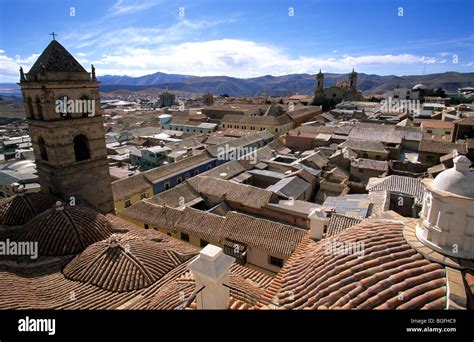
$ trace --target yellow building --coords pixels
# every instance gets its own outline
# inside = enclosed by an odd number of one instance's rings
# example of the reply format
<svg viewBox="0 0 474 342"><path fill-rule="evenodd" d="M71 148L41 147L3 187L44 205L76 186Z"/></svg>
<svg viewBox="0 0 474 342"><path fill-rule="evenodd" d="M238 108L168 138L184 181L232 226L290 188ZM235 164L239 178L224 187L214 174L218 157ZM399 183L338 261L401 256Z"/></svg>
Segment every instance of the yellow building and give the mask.
<svg viewBox="0 0 474 342"><path fill-rule="evenodd" d="M293 128L293 120L286 114L275 116L271 115L253 116L242 115L226 114L221 121L220 129L224 130L229 129L239 129L261 131L266 130L277 136L285 133Z"/></svg>
<svg viewBox="0 0 474 342"><path fill-rule="evenodd" d="M114 200L114 205L116 214L117 213L132 205L137 203L145 198L149 198L153 196L153 189L152 184L143 174L140 174L124 179L119 180L112 183L112 189Z"/></svg>

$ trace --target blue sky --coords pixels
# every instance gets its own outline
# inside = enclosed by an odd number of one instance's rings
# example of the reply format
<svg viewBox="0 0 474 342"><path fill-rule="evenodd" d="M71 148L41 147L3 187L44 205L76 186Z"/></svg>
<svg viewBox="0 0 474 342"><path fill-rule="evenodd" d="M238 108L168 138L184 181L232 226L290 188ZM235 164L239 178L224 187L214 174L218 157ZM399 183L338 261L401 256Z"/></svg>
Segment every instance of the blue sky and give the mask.
<svg viewBox="0 0 474 342"><path fill-rule="evenodd" d="M243 77L297 73L316 73L320 68L325 72L348 73L352 68L365 73L405 75L451 71L474 72L474 0L407 0L352 0L291 1L227 0L216 1L206 0L178 1L150 0L0 0L0 82L17 82L18 68L21 64L26 72L51 39L50 32L57 32L58 39L87 69L93 63L99 76L104 74L139 76L158 71L194 75L223 75Z"/></svg>

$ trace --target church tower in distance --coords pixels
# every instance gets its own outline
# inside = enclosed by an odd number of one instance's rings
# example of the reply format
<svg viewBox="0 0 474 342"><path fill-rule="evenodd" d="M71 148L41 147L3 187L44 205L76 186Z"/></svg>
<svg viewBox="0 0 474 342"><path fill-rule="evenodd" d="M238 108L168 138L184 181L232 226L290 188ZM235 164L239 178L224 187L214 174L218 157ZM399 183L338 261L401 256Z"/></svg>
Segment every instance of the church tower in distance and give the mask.
<svg viewBox="0 0 474 342"><path fill-rule="evenodd" d="M39 180L43 192L53 194L62 198L69 203L73 201L84 202L102 213L113 212L114 207L105 141L105 135L100 107L99 89L93 65L91 73L87 72L79 63L63 46L53 39L26 75L20 68L20 84L31 138L35 156Z"/></svg>
<svg viewBox="0 0 474 342"><path fill-rule="evenodd" d="M318 74L316 75L317 83L315 91L315 96L319 96L323 95L324 91L324 76L320 69Z"/></svg>
<svg viewBox="0 0 474 342"><path fill-rule="evenodd" d="M352 90L355 94L357 91L357 74L353 69L349 76L350 86L351 92Z"/></svg>

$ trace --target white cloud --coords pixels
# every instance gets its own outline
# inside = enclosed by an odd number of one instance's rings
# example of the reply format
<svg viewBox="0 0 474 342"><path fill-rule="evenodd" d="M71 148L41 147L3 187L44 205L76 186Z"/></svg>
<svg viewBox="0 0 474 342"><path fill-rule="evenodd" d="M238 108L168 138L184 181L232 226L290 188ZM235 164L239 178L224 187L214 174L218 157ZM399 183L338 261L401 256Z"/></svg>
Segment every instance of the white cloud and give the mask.
<svg viewBox="0 0 474 342"><path fill-rule="evenodd" d="M21 65L26 73L39 56L39 54L33 54L25 58L21 58L21 56L17 55L13 58L6 56L4 50L0 50L0 82L17 82L19 79L19 69Z"/></svg>
<svg viewBox="0 0 474 342"><path fill-rule="evenodd" d="M187 42L174 45L166 45L159 48L136 48L124 47L115 53L104 54L101 58L92 63L97 66L97 74L125 74L135 76L143 75L157 71L204 76L224 75L238 77L251 77L269 74L276 75L295 73L313 73L321 68L326 72L347 72L354 68L373 67L387 65L405 65L425 63L438 63L435 58L409 54L391 55L375 55L355 56L345 55L341 58L304 56L292 57L275 47L246 40L222 39L202 42Z"/></svg>
<svg viewBox="0 0 474 342"><path fill-rule="evenodd" d="M214 27L223 23L228 23L233 21L229 20L208 21L204 20L198 21L190 21L185 19L165 28L158 28L142 27L144 28L132 27L122 28L118 29L100 28L86 32L76 31L64 36L63 41L68 45L73 46L78 49L89 48L100 49L109 48L119 48L125 44L128 47L140 47L149 46L153 47L161 44L186 40L198 37L202 30Z"/></svg>
<svg viewBox="0 0 474 342"><path fill-rule="evenodd" d="M130 14L136 12L142 11L158 5L161 1L153 0L118 0L109 10L109 15L115 15Z"/></svg>

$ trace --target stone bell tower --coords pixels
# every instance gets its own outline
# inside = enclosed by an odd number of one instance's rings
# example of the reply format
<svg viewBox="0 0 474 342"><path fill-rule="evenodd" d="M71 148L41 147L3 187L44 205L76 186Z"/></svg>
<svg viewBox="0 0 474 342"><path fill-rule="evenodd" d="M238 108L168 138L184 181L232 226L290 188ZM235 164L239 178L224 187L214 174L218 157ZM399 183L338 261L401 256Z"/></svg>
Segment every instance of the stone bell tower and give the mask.
<svg viewBox="0 0 474 342"><path fill-rule="evenodd" d="M357 74L353 69L349 76L350 87L351 91L356 92L357 92Z"/></svg>
<svg viewBox="0 0 474 342"><path fill-rule="evenodd" d="M105 135L100 107L99 89L93 65L91 73L87 72L78 62L60 43L53 39L26 75L20 68L20 84L31 138L34 151L40 184L43 192L55 194L70 203L72 197L78 201L83 201L102 213L112 212L114 207L105 142Z"/></svg>
<svg viewBox="0 0 474 342"><path fill-rule="evenodd" d="M324 76L320 68L318 75L317 73L316 78L317 82L316 83L315 96L319 96L323 94L324 92Z"/></svg>

